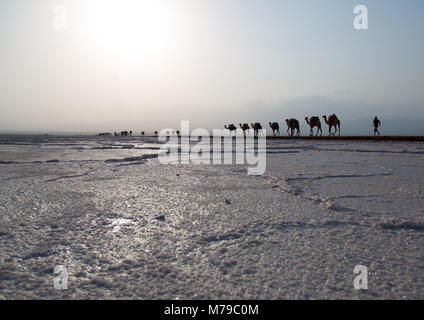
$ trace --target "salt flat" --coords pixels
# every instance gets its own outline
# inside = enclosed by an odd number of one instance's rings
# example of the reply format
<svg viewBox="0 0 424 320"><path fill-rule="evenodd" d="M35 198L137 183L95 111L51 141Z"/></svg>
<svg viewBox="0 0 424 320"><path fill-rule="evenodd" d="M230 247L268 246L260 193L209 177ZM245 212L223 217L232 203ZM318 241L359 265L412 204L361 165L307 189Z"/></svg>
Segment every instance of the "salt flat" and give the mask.
<svg viewBox="0 0 424 320"><path fill-rule="evenodd" d="M267 146L267 170L263 176L248 176L244 165L163 165L155 158L160 146L153 138L129 138L0 136L0 298L13 299L257 299L424 299L424 142L301 140L269 140ZM69 274L68 290L56 290L53 286L55 265L65 265ZM356 275L353 271L357 264L368 267L368 290L356 290L353 285Z"/></svg>

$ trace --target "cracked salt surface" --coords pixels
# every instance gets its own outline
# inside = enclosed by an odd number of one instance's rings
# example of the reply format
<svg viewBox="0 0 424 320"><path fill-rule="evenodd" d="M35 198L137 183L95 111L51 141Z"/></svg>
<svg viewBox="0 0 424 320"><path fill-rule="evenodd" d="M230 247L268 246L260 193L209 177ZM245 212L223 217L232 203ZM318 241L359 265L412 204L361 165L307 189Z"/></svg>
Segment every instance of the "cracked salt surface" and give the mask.
<svg viewBox="0 0 424 320"><path fill-rule="evenodd" d="M13 299L116 299L378 299L424 299L423 249L424 245L424 169L421 143L380 143L300 140L268 141L267 172L261 177L247 176L245 167L233 165L161 165L155 158L160 145L148 138L46 137L0 137L0 298ZM358 263L369 268L369 290L357 291L353 288L354 268ZM65 265L69 274L69 290L59 291L53 288L53 270L56 265Z"/></svg>

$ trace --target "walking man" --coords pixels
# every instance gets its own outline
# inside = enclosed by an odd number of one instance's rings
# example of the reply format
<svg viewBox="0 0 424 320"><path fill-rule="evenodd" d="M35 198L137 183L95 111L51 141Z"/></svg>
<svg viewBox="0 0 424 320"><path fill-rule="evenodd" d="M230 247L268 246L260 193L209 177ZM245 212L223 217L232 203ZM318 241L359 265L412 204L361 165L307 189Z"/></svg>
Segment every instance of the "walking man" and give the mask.
<svg viewBox="0 0 424 320"><path fill-rule="evenodd" d="M380 120L376 117L378 116L376 116L373 121L374 131L374 137L377 133L379 137L380 135L380 131L379 133L378 127L382 126L381 125L381 124Z"/></svg>

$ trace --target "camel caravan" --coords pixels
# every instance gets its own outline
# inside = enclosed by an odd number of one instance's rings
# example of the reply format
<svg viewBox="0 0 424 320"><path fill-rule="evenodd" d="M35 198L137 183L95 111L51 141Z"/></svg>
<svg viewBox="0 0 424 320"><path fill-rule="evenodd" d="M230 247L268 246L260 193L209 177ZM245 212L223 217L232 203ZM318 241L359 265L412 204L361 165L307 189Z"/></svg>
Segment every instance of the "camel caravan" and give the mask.
<svg viewBox="0 0 424 320"><path fill-rule="evenodd" d="M329 128L329 136L336 136L337 133L340 137L340 121L336 115L334 114L329 116L323 115L322 117ZM287 132L288 136L293 137L295 136L300 137L300 123L296 118L291 118L285 120L287 127ZM314 116L310 117L306 117L305 120L310 128L310 136L314 136L314 128L317 127L315 136L322 135L321 121L318 116ZM240 129L242 130L244 135L252 128L254 136L259 136L259 130L262 130L262 125L258 122L251 124L250 128L247 123L239 124ZM280 136L280 126L278 122L269 122L269 125L272 130L274 137ZM238 129L234 124L224 125L224 128L230 131L230 135ZM334 132L332 131L334 126Z"/></svg>
<svg viewBox="0 0 424 320"><path fill-rule="evenodd" d="M224 125L225 129L230 131L230 135L232 136L237 134L237 130L241 130L244 136L252 132L255 137L259 136L260 132L263 128L260 122L248 124L249 123L239 123L239 129L235 124ZM322 119L328 127L328 136L341 136L341 122L334 113L328 116L323 114ZM305 117L305 122L310 128L310 136L322 136L322 125L320 117L316 116ZM290 137L300 137L300 121L294 118L285 119L287 130L287 135ZM273 137L280 136L280 126L278 122L269 122L269 127L272 129ZM374 136L376 135L380 136L378 129L381 125L381 122L376 116L373 121L374 131ZM134 132L130 131L114 132L114 136L132 136ZM171 130L166 132L167 135L175 135L180 136L180 131ZM107 133L100 133L99 136L110 136L113 134ZM143 138L145 136L145 132L141 131L140 133ZM158 131L154 131L154 136L158 136ZM316 127L316 133L314 132Z"/></svg>

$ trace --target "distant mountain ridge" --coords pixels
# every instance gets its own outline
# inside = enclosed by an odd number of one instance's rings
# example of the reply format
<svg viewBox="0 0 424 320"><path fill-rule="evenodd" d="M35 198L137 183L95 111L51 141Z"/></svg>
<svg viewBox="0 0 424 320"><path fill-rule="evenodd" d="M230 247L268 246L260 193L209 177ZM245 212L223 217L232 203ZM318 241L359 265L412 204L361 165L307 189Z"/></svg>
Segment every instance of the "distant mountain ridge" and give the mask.
<svg viewBox="0 0 424 320"><path fill-rule="evenodd" d="M103 127L101 124L94 124L91 128L87 124L82 128L75 128L73 131L70 125L62 130L55 128L49 128L41 129L21 126L2 122L0 125L0 133L6 134L9 133L19 133L42 134L46 133L53 134L94 134L100 132L107 131L109 127L122 128L128 128L133 131L135 135L139 135L142 128L147 133L151 131L145 129L140 125L136 125L133 123L119 123L114 126L108 124ZM379 118L381 122L380 133L384 136L424 136L424 119L417 118L417 119L404 118L400 119L388 118ZM345 120L340 116L341 124L341 134L352 136L364 136L373 135L372 117L368 118L363 118L351 120ZM304 119L299 119L301 127L301 136L309 136L309 128ZM279 120L281 135L285 135L287 128L285 122ZM321 117L323 135L328 135L328 127ZM266 128L268 134L272 135L272 131L269 127L267 121L262 121L263 128ZM195 125L190 125L190 131L198 127ZM216 128L223 129L224 119L222 125L217 125ZM158 126L158 130L165 129ZM178 128L178 124L174 127ZM317 132L315 127L314 132ZM210 130L211 128L205 128Z"/></svg>

